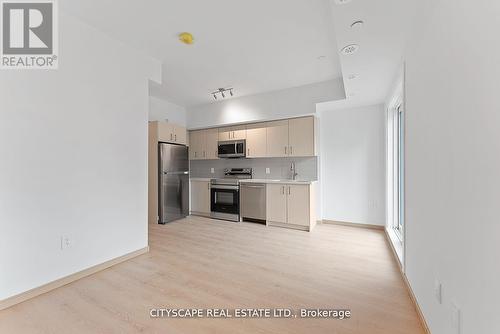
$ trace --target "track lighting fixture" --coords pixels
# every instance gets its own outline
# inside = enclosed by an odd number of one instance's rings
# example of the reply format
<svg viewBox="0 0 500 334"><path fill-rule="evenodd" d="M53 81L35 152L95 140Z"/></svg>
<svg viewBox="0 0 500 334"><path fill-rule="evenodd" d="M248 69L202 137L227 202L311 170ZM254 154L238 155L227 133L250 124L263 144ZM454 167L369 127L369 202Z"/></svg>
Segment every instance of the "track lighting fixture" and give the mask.
<svg viewBox="0 0 500 334"><path fill-rule="evenodd" d="M218 96L219 93L222 98L226 98L226 94L228 91L231 97L234 96L233 89L234 88L217 88L219 89L211 93L215 100L217 100Z"/></svg>

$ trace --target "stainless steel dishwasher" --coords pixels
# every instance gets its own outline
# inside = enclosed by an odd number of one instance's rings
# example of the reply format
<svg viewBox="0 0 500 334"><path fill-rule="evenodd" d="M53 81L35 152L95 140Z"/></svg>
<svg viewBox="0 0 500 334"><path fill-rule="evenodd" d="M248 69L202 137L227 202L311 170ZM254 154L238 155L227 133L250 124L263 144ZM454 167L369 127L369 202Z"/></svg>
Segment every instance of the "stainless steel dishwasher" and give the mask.
<svg viewBox="0 0 500 334"><path fill-rule="evenodd" d="M240 215L242 220L245 221L266 222L266 185L262 183L240 183Z"/></svg>

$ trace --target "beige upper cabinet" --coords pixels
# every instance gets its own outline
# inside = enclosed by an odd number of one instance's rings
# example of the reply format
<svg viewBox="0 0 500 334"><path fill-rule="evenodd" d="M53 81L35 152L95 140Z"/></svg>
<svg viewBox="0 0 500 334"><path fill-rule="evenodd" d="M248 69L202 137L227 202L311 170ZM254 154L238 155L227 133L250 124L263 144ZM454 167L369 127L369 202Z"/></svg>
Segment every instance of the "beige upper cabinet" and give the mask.
<svg viewBox="0 0 500 334"><path fill-rule="evenodd" d="M246 146L247 150L246 155L249 158L258 158L267 156L267 128L265 123L261 123L257 124L252 124L247 126L246 131Z"/></svg>
<svg viewBox="0 0 500 334"><path fill-rule="evenodd" d="M245 126L234 126L215 129L211 129L191 131L189 136L190 156L190 160L211 159L217 159L218 141L246 140L246 156L250 158L273 157L307 157L316 155L316 132L315 130L316 122L313 116L297 118L270 122L249 124ZM186 141L178 132L177 127L166 123L162 125L165 141L170 142L181 143Z"/></svg>
<svg viewBox="0 0 500 334"><path fill-rule="evenodd" d="M289 146L288 155L298 157L313 156L315 155L314 126L314 117L304 117L300 118L289 119Z"/></svg>
<svg viewBox="0 0 500 334"><path fill-rule="evenodd" d="M287 223L297 225L306 226L310 226L310 185L287 185L286 188L288 202L287 203Z"/></svg>
<svg viewBox="0 0 500 334"><path fill-rule="evenodd" d="M286 189L286 185L278 184L266 184L266 220L268 221L280 223L287 223L287 204Z"/></svg>
<svg viewBox="0 0 500 334"><path fill-rule="evenodd" d="M219 130L219 141L240 140L246 139L246 126L242 125L244 126L237 126L221 128Z"/></svg>
<svg viewBox="0 0 500 334"><path fill-rule="evenodd" d="M267 157L283 157L288 156L289 152L288 140L289 124L288 119L283 121L276 121L267 123Z"/></svg>
<svg viewBox="0 0 500 334"><path fill-rule="evenodd" d="M209 129L205 130L206 149L206 153L205 155L206 159L218 159L218 129L216 128L214 129Z"/></svg>
<svg viewBox="0 0 500 334"><path fill-rule="evenodd" d="M196 131L191 131L190 134L190 144L189 155L191 160L196 160L205 159L206 155L206 141L205 130L198 130Z"/></svg>
<svg viewBox="0 0 500 334"><path fill-rule="evenodd" d="M190 143L189 156L190 160L200 160L217 159L218 137L218 129L209 129L203 130L190 131L189 135L190 139Z"/></svg>
<svg viewBox="0 0 500 334"><path fill-rule="evenodd" d="M173 124L173 128L174 142L178 144L187 145L187 132L186 128L178 125Z"/></svg>
<svg viewBox="0 0 500 334"><path fill-rule="evenodd" d="M186 128L172 123L166 122L157 122L158 126L158 141L162 142L175 143L185 145L187 144L187 133Z"/></svg>
<svg viewBox="0 0 500 334"><path fill-rule="evenodd" d="M246 139L247 134L246 133L246 127L247 126L244 125L240 126L232 127L232 133L233 131L232 138L234 140L241 140Z"/></svg>

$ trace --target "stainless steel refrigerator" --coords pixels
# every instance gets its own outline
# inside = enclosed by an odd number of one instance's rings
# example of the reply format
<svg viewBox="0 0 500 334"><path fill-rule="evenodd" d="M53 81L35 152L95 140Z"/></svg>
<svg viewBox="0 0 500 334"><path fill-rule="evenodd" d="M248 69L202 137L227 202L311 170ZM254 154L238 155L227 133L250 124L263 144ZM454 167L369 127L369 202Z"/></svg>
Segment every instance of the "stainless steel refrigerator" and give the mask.
<svg viewBox="0 0 500 334"><path fill-rule="evenodd" d="M159 223L163 224L186 217L189 213L189 169L188 148L183 145L160 143L159 148Z"/></svg>

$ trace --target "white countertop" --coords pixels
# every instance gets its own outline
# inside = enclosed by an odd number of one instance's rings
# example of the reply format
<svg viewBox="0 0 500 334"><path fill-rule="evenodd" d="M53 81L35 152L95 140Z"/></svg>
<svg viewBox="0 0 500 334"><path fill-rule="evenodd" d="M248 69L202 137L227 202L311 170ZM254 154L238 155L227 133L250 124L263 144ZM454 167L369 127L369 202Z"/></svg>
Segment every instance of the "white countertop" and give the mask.
<svg viewBox="0 0 500 334"><path fill-rule="evenodd" d="M301 184L308 185L318 181L313 181L293 180L288 180L268 179L246 179L244 180L240 180L240 183L256 183L277 184Z"/></svg>
<svg viewBox="0 0 500 334"><path fill-rule="evenodd" d="M255 183L276 184L300 184L309 185L318 181L310 181L296 180L292 180L264 179L243 179L239 181L241 182L239 183ZM189 179L192 181L201 181L208 182L213 178L206 178L194 177Z"/></svg>
<svg viewBox="0 0 500 334"><path fill-rule="evenodd" d="M193 181L204 181L206 182L211 180L213 178L205 178L195 177L191 177L190 180Z"/></svg>

